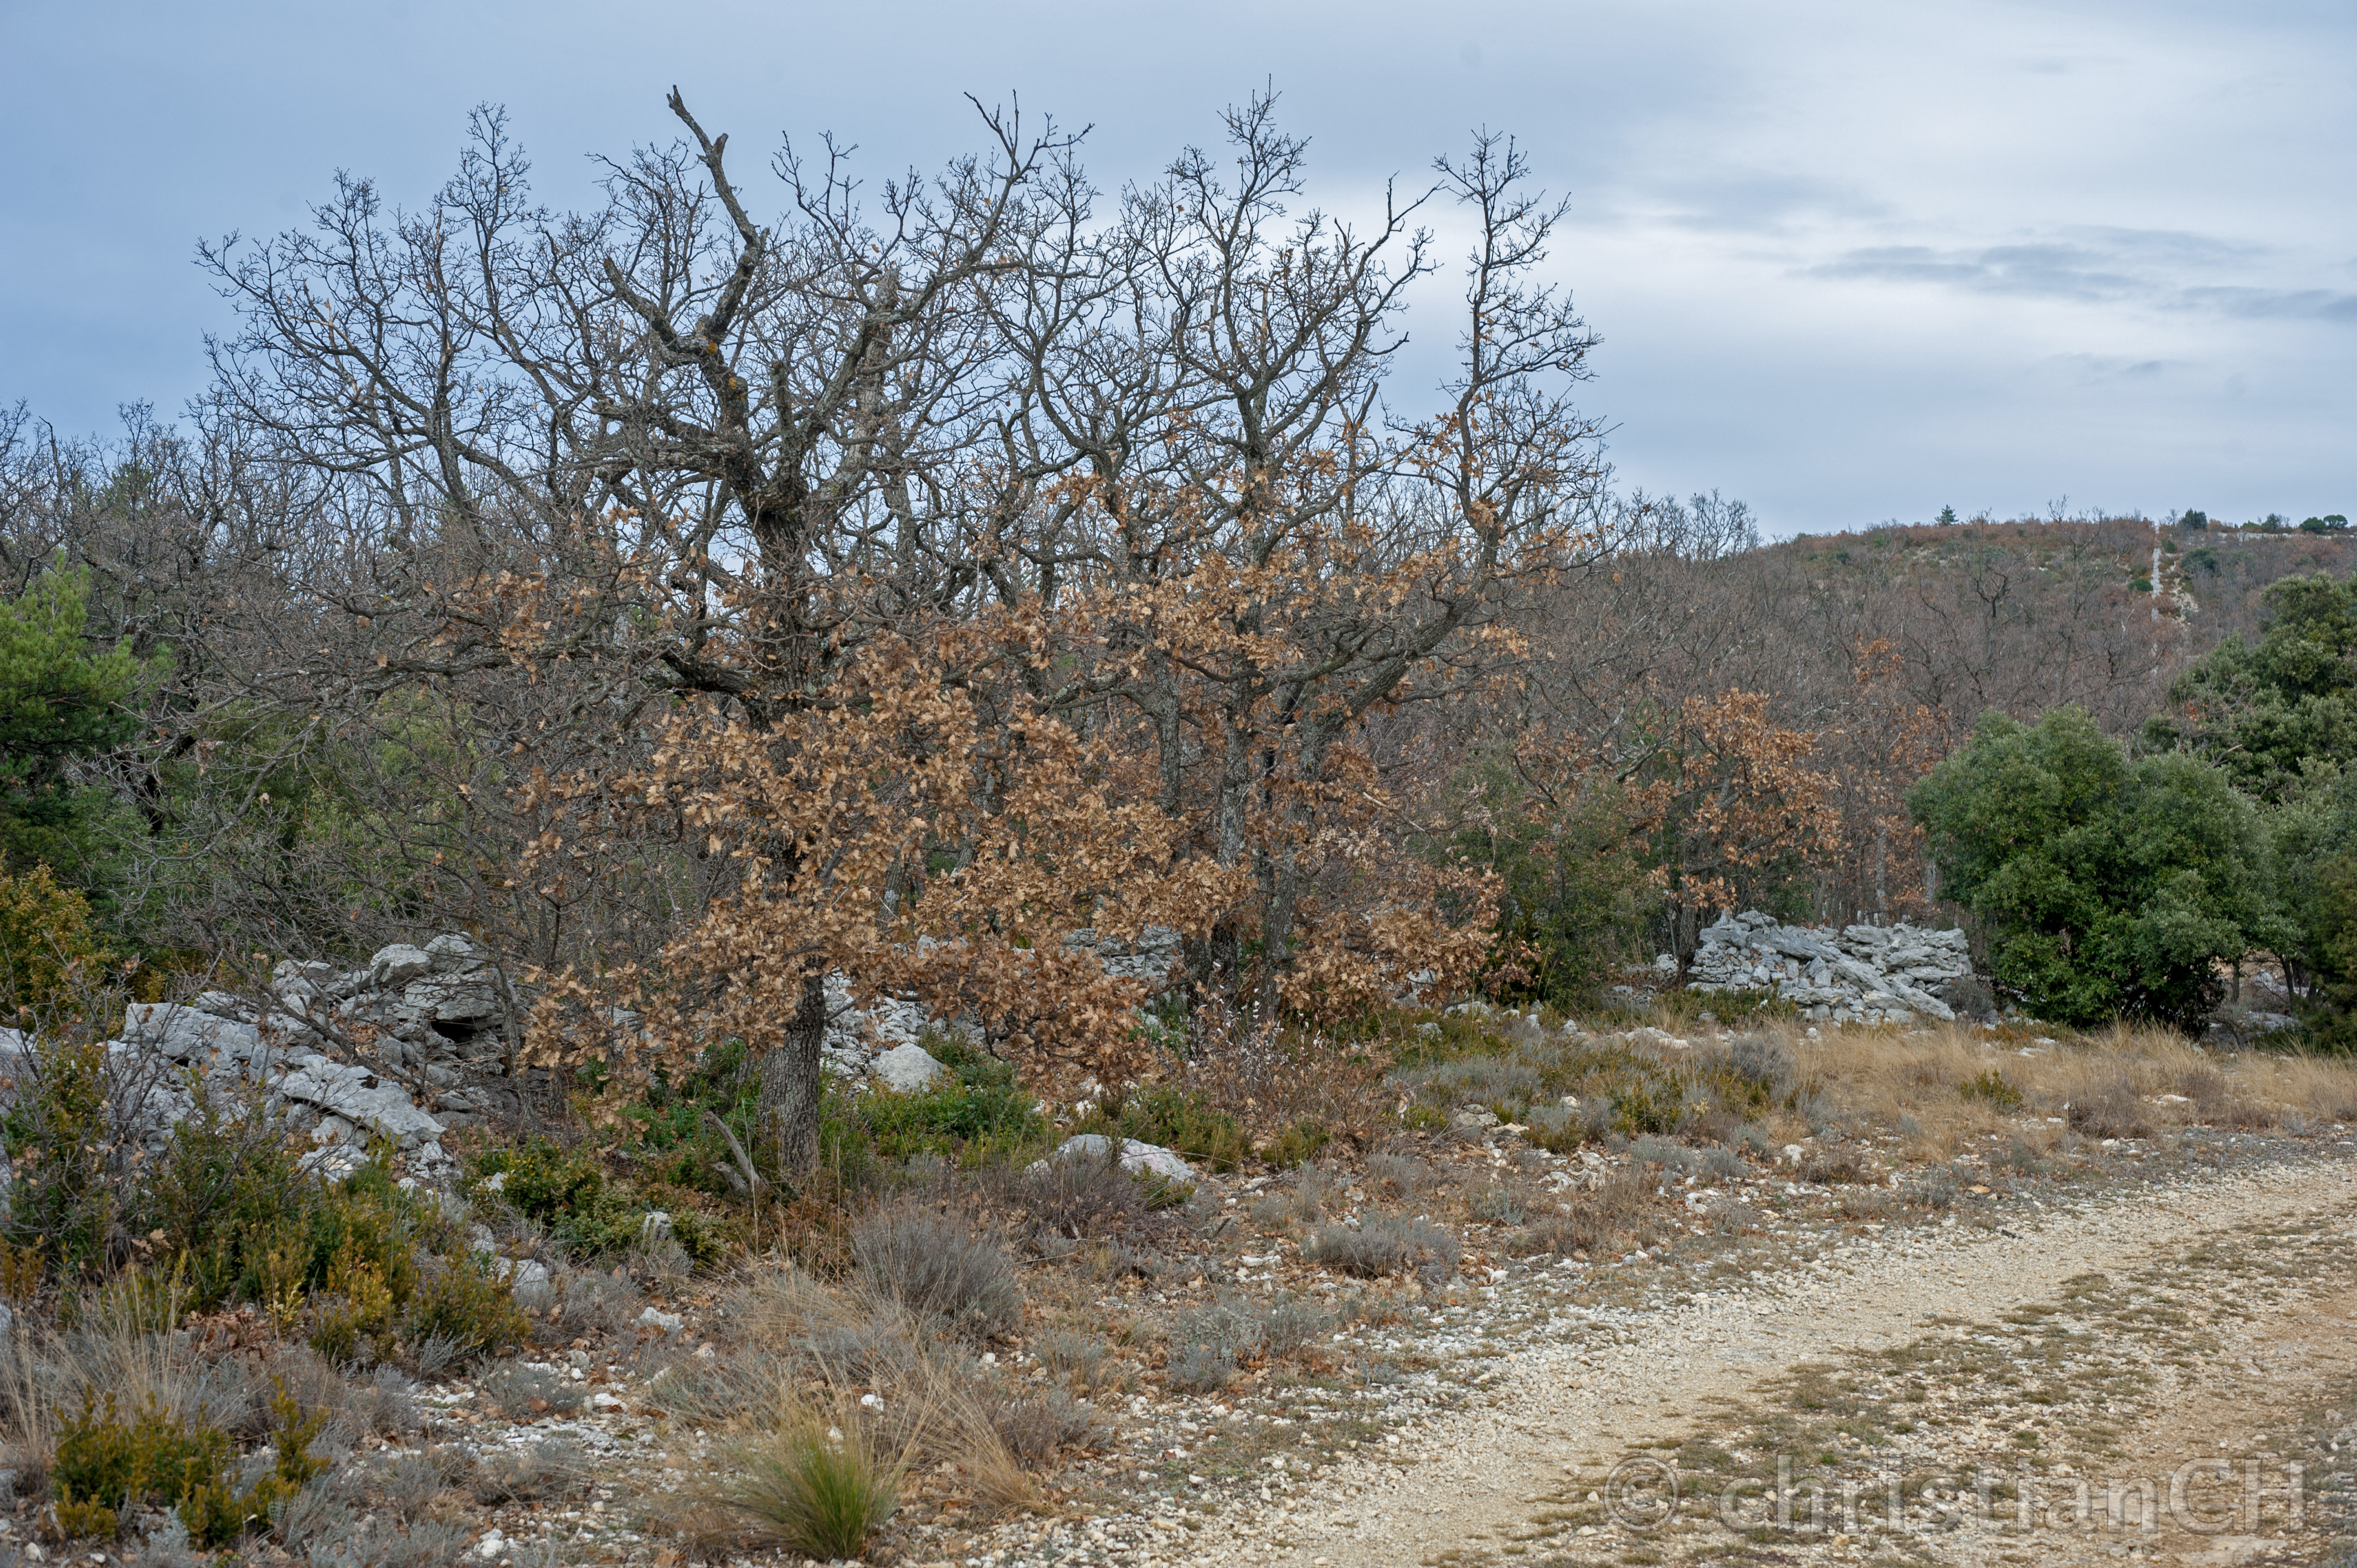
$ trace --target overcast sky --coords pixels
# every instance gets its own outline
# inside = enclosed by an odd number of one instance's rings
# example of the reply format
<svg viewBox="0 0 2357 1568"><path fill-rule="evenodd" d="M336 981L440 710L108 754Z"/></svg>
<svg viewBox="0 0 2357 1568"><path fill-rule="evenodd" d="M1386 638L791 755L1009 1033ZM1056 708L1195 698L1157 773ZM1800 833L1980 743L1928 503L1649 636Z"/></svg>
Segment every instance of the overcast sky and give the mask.
<svg viewBox="0 0 2357 1568"><path fill-rule="evenodd" d="M590 196L587 156L672 135L662 95L675 81L708 127L729 129L750 195L775 210L751 151L834 129L876 178L976 145L967 92L1091 126L1089 164L1102 186L1151 177L1179 146L1214 138L1217 110L1273 81L1288 127L1311 137L1316 199L1348 212L1394 173L1413 181L1478 124L1514 133L1574 215L1550 263L1604 339L1587 401L1615 425L1610 452L1625 484L1745 497L1776 534L1963 513L2202 509L2233 519L2357 509L2357 5L2090 0L2078 4L1808 4L1780 0L1555 0L1549 4L943 4L613 5L600 0L162 5L0 1L0 404L22 399L65 432L102 432L133 399L173 415L206 380L201 339L231 321L190 260L198 237L296 225L341 169L372 177L393 201L423 201L452 169L472 105L504 102L544 200L571 205ZM1423 354L1452 335L1431 296L1410 325Z"/></svg>

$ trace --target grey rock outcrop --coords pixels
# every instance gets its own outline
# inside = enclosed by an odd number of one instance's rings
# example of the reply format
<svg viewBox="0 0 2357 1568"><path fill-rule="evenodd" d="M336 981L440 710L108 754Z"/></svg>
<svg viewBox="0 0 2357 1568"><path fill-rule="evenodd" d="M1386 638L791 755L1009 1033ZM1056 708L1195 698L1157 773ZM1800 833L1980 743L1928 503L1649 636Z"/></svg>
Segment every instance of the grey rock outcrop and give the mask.
<svg viewBox="0 0 2357 1568"><path fill-rule="evenodd" d="M1840 929L1782 925L1759 910L1726 915L1704 930L1689 972L1689 989L1705 993L1768 990L1795 1004L1810 1017L1835 1022L1906 1022L1920 1015L1947 1021L1957 1016L1958 1003L1975 1012L1986 992L1973 977L1967 937L1963 930L1856 924Z"/></svg>
<svg viewBox="0 0 2357 1568"><path fill-rule="evenodd" d="M416 1176L438 1181L452 1166L438 1140L447 1129L515 1114L521 1099L507 1072L507 1044L519 1007L495 956L464 934L444 934L423 942L388 944L349 971L319 961L283 961L258 996L209 990L185 1001L130 1005L120 1038L105 1045L119 1079L137 1085L126 1133L157 1154L170 1128L194 1112L199 1091L239 1114L255 1109L312 1143L303 1166L330 1180L357 1169L372 1140L391 1144ZM838 973L828 980L829 1021L823 1051L829 1071L910 1091L933 1081L947 1069L918 1042L926 1035L974 1037L970 1021L938 1018L912 998L888 998L856 1007L847 980ZM1075 931L1067 945L1093 955L1109 974L1164 984L1180 959L1178 932L1150 928L1132 943ZM0 1057L29 1048L16 1032L0 1028Z"/></svg>
<svg viewBox="0 0 2357 1568"><path fill-rule="evenodd" d="M415 1176L438 1181L453 1168L438 1140L448 1128L515 1108L515 1090L504 1080L508 990L490 954L469 939L452 933L416 946L402 942L379 950L365 965L343 972L326 963L286 961L277 965L266 993L257 998L209 990L185 1001L128 1005L121 1036L104 1045L119 1090L111 1096L126 1134L158 1154L171 1128L194 1112L199 1091L230 1113L266 1115L315 1144L300 1164L326 1179L340 1180L358 1168L371 1142L390 1144ZM29 1048L15 1031L0 1031L0 1053Z"/></svg>

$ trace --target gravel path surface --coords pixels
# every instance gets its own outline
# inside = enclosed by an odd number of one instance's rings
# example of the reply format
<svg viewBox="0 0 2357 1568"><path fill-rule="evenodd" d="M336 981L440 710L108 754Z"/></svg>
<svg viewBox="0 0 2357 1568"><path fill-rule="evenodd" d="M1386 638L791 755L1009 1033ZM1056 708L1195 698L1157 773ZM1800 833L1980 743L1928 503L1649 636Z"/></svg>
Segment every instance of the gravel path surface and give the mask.
<svg viewBox="0 0 2357 1568"><path fill-rule="evenodd" d="M1617 1550L1594 1561L1663 1561L1592 1505L1608 1469L1636 1453L1669 1450L1708 1432L1719 1410L1770 1399L1774 1382L1813 1365L1900 1354L1927 1337L2071 1305L2074 1281L2125 1275L2184 1258L2216 1261L2264 1234L2293 1226L2312 1266L2255 1322L2237 1322L2237 1344L2266 1340L2287 1324L2346 1324L2329 1306L2357 1283L2357 1175L2343 1148L2320 1157L2233 1174L2188 1176L2013 1214L2000 1231L1895 1231L1784 1275L1783 1288L1712 1294L1643 1310L1563 1314L1564 1339L1516 1351L1496 1365L1496 1397L1482 1407L1440 1414L1376 1457L1354 1456L1263 1509L1233 1512L1168 1557L1169 1562L1382 1568L1441 1560L1588 1561L1585 1548ZM1821 1538L1801 1538L1740 1555L1794 1562L1787 1545L1849 1553L1899 1550L1904 1530L1854 1540L1828 1529ZM2213 1272L2191 1283L2232 1310L2243 1273ZM2149 1411L2126 1446L2130 1454L2158 1451ZM2124 1332L2081 1326L2098 1355ZM2153 1366L2153 1351L2130 1346L2118 1353ZM2286 1362L2323 1377L2314 1354ZM2208 1561L2255 1561L2249 1550ZM2287 1388L2282 1412L2298 1402Z"/></svg>

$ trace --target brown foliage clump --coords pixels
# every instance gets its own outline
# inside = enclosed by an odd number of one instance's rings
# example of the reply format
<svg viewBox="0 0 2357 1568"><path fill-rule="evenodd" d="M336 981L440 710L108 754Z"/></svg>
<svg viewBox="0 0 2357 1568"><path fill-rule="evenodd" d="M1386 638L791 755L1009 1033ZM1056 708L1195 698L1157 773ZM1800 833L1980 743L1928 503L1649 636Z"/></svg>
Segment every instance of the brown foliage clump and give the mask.
<svg viewBox="0 0 2357 1568"><path fill-rule="evenodd" d="M1129 1013L1146 995L1144 982L1110 976L1068 937L1079 929L1133 939L1149 920L1200 934L1237 891L1233 872L1178 854L1181 825L1123 789L1120 760L1060 722L1019 705L995 719L906 640L893 639L866 649L840 686L843 704L786 713L766 728L712 705L690 704L661 721L646 765L610 779L582 779L549 787L570 800L583 830L646 836L658 827L735 865L737 879L645 967L624 965L599 979L597 993L642 1014L643 1034L624 1045L626 1075L688 1058L708 1039L737 1037L760 1053L785 1048L811 980L840 969L863 995L910 993L940 1015L977 1019L994 1040L1046 1076L1058 1069L1125 1079L1138 1065L1140 1048ZM533 1061L554 1066L578 1040L551 1008L534 1036ZM564 835L553 830L533 846L527 866L561 852Z"/></svg>

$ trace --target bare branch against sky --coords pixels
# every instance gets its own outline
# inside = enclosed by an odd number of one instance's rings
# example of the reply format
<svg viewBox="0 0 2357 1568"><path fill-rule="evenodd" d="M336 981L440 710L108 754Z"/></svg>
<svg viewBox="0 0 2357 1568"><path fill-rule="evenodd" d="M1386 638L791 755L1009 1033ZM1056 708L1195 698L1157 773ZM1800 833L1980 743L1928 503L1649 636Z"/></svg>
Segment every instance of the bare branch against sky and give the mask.
<svg viewBox="0 0 2357 1568"><path fill-rule="evenodd" d="M2225 518L2351 510L2357 488L2357 11L2344 3L1747 3L1214 4L1188 7L702 5L692 26L597 0L327 7L238 0L209 5L0 4L0 404L23 400L65 432L102 431L133 400L174 414L207 377L203 336L231 323L191 257L199 236L266 235L300 222L343 171L374 179L389 202L417 205L449 175L472 107L503 102L545 201L582 200L606 156L676 134L663 102L673 82L743 146L747 201L766 213L783 200L755 149L833 130L875 184L972 143L972 94L1092 127L1085 159L1101 186L1152 177L1183 145L1213 139L1220 109L1273 82L1286 128L1311 138L1309 199L1351 216L1480 126L1515 134L1539 178L1571 204L1549 263L1602 338L1589 402L1616 424L1611 453L1626 483L1746 496L1774 533L1980 510L2202 508ZM1451 347L1437 295L1404 351L1442 375Z"/></svg>

